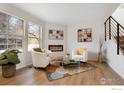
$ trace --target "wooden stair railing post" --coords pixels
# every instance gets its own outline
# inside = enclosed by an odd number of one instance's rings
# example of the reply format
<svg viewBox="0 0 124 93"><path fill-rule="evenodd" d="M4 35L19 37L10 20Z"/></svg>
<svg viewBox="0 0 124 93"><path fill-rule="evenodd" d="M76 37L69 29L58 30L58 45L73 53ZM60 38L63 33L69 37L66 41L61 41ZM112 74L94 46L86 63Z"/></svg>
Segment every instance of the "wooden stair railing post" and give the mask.
<svg viewBox="0 0 124 93"><path fill-rule="evenodd" d="M119 55L119 37L120 39L119 34L119 24L117 22L117 55Z"/></svg>
<svg viewBox="0 0 124 93"><path fill-rule="evenodd" d="M111 15L109 18L109 40L111 40Z"/></svg>
<svg viewBox="0 0 124 93"><path fill-rule="evenodd" d="M106 21L104 24L105 29L104 27L105 31L105 42L106 40Z"/></svg>

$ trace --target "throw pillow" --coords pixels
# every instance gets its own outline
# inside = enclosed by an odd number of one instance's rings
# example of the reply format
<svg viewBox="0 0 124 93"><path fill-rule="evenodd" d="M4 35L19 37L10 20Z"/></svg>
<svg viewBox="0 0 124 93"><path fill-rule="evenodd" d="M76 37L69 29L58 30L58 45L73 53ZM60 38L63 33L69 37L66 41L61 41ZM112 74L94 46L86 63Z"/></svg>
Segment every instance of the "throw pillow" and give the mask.
<svg viewBox="0 0 124 93"><path fill-rule="evenodd" d="M77 51L77 55L82 55L86 50L86 48L79 48Z"/></svg>
<svg viewBox="0 0 124 93"><path fill-rule="evenodd" d="M38 52L42 52L41 48L34 48L34 51Z"/></svg>

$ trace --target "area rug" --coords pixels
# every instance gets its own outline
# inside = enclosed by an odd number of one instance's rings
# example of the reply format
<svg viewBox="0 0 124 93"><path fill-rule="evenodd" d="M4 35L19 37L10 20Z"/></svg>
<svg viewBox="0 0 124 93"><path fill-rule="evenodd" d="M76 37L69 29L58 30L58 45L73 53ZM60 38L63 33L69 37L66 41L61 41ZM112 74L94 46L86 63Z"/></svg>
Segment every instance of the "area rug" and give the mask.
<svg viewBox="0 0 124 93"><path fill-rule="evenodd" d="M46 68L46 72L48 79L48 80L53 81L51 80L55 80L69 76L71 76L75 74L82 73L80 72L85 72L93 69L97 67L96 66L92 64L88 63L80 63L80 65L77 64L76 66L75 64L73 65L74 64L62 66L58 63L55 63L50 65Z"/></svg>

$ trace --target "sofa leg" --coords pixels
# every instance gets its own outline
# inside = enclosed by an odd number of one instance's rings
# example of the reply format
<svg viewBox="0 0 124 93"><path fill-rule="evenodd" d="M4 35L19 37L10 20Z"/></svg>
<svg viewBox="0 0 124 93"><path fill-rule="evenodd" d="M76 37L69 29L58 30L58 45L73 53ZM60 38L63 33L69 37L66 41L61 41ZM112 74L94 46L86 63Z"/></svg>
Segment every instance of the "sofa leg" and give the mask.
<svg viewBox="0 0 124 93"><path fill-rule="evenodd" d="M45 68L41 68L45 71L47 69Z"/></svg>
<svg viewBox="0 0 124 93"><path fill-rule="evenodd" d="M85 64L86 62L81 61L80 63L81 63Z"/></svg>
<svg viewBox="0 0 124 93"><path fill-rule="evenodd" d="M46 70L46 68L36 67L33 68L35 69L39 69Z"/></svg>

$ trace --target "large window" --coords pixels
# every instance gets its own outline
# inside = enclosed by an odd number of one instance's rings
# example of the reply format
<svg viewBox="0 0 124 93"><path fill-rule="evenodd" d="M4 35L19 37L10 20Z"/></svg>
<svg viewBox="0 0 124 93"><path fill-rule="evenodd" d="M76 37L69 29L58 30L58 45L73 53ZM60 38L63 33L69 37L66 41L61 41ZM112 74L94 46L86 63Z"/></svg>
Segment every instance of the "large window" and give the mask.
<svg viewBox="0 0 124 93"><path fill-rule="evenodd" d="M0 12L0 51L3 50L7 49L8 48L16 48L22 50L23 45L24 31L24 21L14 16L13 16Z"/></svg>
<svg viewBox="0 0 124 93"><path fill-rule="evenodd" d="M33 48L39 47L40 41L40 26L31 22L29 22L28 25L28 50L31 50Z"/></svg>

